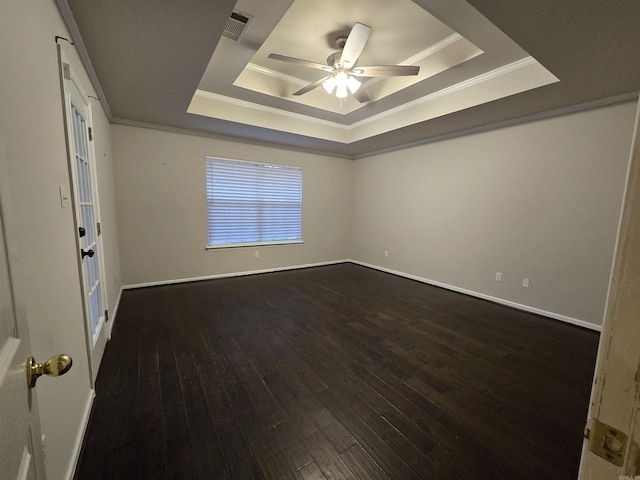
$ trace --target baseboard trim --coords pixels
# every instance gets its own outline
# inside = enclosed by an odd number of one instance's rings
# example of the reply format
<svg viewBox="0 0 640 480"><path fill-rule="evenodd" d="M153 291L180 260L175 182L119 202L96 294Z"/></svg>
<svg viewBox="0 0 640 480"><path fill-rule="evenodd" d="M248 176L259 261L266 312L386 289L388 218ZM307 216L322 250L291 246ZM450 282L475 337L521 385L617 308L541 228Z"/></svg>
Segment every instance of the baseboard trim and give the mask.
<svg viewBox="0 0 640 480"><path fill-rule="evenodd" d="M291 270L332 265L351 262L352 261L348 259L313 263L309 264L296 265L281 267L276 267L258 270L234 272L204 276L149 282L125 285L121 288L125 290L142 288L192 282L217 279L260 274Z"/></svg>
<svg viewBox="0 0 640 480"><path fill-rule="evenodd" d="M351 262L366 267L418 281L424 283L489 301L527 312L537 314L546 317L600 332L602 331L602 327L598 325L578 319L560 314L544 310L497 297L492 296L466 289L418 276L355 260L348 260Z"/></svg>
<svg viewBox="0 0 640 480"><path fill-rule="evenodd" d="M411 274L364 262L352 259L344 259L333 261L307 264L248 271L233 272L212 275L142 283L126 285L122 286L122 290L142 288L217 279L228 278L266 273L332 265L343 263L351 263L410 279L496 303L520 310L539 315L599 332L603 331L602 327L589 322L535 307L492 296Z"/></svg>
<svg viewBox="0 0 640 480"><path fill-rule="evenodd" d="M80 456L85 436L89 424L94 398L95 400L95 390L91 389L87 401L79 430L72 449L72 454L65 478L68 480L73 480Z"/></svg>

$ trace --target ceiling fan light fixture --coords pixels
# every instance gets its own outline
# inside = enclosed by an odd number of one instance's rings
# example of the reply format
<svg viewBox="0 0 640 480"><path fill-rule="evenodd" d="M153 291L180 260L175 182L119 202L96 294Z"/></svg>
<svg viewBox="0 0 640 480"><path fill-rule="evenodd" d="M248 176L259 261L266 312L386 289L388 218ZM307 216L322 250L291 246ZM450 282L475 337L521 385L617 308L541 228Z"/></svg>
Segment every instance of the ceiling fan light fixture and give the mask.
<svg viewBox="0 0 640 480"><path fill-rule="evenodd" d="M335 74L335 78L338 86L342 85L347 86L348 76L345 71L341 69Z"/></svg>
<svg viewBox="0 0 640 480"><path fill-rule="evenodd" d="M323 87L327 93L331 95L335 88L337 83L335 77L331 76L325 80L322 84Z"/></svg>
<svg viewBox="0 0 640 480"><path fill-rule="evenodd" d="M361 82L347 73L342 69L333 75L327 78L322 84L323 87L327 93L331 95L335 91L336 98L345 98L349 91L353 94L359 89Z"/></svg>
<svg viewBox="0 0 640 480"><path fill-rule="evenodd" d="M336 98L345 98L347 95L347 88L349 84L349 77L344 70L340 70L335 74L336 86Z"/></svg>
<svg viewBox="0 0 640 480"><path fill-rule="evenodd" d="M355 78L351 76L347 76L347 86L351 93L354 95L361 85L361 82Z"/></svg>

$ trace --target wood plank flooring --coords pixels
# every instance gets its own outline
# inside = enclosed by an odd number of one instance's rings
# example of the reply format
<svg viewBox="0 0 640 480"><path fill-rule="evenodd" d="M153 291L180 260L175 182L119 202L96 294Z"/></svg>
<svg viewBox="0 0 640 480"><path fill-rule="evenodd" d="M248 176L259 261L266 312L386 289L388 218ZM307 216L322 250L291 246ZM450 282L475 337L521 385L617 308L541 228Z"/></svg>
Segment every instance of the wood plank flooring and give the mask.
<svg viewBox="0 0 640 480"><path fill-rule="evenodd" d="M96 386L97 395L75 478L79 480L148 479L302 479L571 480L576 478L598 340L595 332L352 264L124 291L113 336L106 349Z"/></svg>

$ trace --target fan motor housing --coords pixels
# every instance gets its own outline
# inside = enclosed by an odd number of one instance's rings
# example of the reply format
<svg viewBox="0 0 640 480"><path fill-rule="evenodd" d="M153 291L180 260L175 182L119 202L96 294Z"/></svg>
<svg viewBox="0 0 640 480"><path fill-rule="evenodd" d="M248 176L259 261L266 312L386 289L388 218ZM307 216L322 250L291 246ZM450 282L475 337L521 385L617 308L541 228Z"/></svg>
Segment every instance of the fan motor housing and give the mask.
<svg viewBox="0 0 640 480"><path fill-rule="evenodd" d="M345 35L341 35L336 38L335 43L336 47L340 50L333 53L327 57L327 64L332 67L333 67L339 64L340 58L342 54L342 50L346 43L348 37Z"/></svg>
<svg viewBox="0 0 640 480"><path fill-rule="evenodd" d="M339 64L340 58L342 54L341 50L336 52L334 52L327 57L327 64L332 67L333 67Z"/></svg>

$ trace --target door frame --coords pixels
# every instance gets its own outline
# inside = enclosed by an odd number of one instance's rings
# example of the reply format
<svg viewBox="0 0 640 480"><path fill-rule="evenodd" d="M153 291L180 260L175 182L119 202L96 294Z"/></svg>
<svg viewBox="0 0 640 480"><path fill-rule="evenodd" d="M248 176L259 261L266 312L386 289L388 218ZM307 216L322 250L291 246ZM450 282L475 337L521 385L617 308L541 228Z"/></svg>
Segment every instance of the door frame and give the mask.
<svg viewBox="0 0 640 480"><path fill-rule="evenodd" d="M600 340L595 370L579 473L579 480L590 480L626 478L636 478L640 473L640 325L638 321L640 313L640 297L638 293L638 280L640 276L640 97L638 101L623 204L602 332ZM606 443L606 436L626 439L626 447L617 455L611 455L611 451L596 448ZM621 466L612 463L612 459L617 460Z"/></svg>
<svg viewBox="0 0 640 480"><path fill-rule="evenodd" d="M91 104L71 66L71 62L58 44L58 55L62 92L65 135L69 175L70 193L74 223L78 271L80 282L86 345L89 365L91 388L94 389L96 378L103 353L110 335L110 331L105 313L107 309L107 297L102 235L97 232L95 237L97 261L99 272L99 286L102 300L101 315L94 335L92 331L91 318L86 287L86 275L82 258L79 253L83 247L81 238L78 233L82 225L79 200L77 191L78 187L78 176L75 161L75 147L74 140L73 119L71 107L72 102L78 108L76 104L82 102L82 107L86 112L85 120L89 128L93 128ZM95 148L93 140L88 138L88 152L91 178L92 201L94 208L94 223L101 224L98 184L96 174Z"/></svg>

